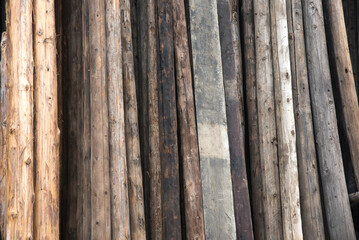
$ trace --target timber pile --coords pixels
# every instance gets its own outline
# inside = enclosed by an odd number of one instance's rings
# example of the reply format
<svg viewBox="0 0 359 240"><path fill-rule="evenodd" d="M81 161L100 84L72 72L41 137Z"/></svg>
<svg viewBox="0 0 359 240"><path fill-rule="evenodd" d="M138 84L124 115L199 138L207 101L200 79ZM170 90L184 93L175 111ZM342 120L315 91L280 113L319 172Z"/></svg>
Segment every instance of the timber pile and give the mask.
<svg viewBox="0 0 359 240"><path fill-rule="evenodd" d="M352 0L131 0L0 0L1 11L0 152L0 239L274 239L355 239L359 231L359 54L359 4Z"/></svg>

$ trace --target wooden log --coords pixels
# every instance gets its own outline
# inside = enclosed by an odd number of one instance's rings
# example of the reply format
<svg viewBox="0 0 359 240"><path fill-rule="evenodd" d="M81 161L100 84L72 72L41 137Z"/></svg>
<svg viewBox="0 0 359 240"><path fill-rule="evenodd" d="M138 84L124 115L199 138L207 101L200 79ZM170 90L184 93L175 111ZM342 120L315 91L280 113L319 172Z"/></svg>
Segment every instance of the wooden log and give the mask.
<svg viewBox="0 0 359 240"><path fill-rule="evenodd" d="M248 133L249 137L248 138L250 165L251 188L252 210L254 235L256 239L265 239L265 232L263 212L262 191L261 168L259 141L258 122L257 94L256 85L256 64L255 47L254 24L254 20L253 1L242 1L242 16L241 23L242 21L243 40L244 76L245 80L246 92L247 116Z"/></svg>
<svg viewBox="0 0 359 240"><path fill-rule="evenodd" d="M324 27L322 1L317 0L303 1L303 9L305 32L306 46L309 80L311 95L315 134L317 151L321 176L322 189L328 227L329 237L333 239L343 238L348 239L355 239L353 224L345 181L337 124L331 80L329 69L328 54Z"/></svg>
<svg viewBox="0 0 359 240"><path fill-rule="evenodd" d="M122 19L121 27L122 47L122 58L123 66L124 88L125 113L126 137L126 145L128 176L130 221L131 239L137 240L146 239L144 207L142 174L139 132L138 122L137 103L136 90L134 60L134 53L132 41L132 37L130 4L130 0L121 0L120 4Z"/></svg>
<svg viewBox="0 0 359 240"><path fill-rule="evenodd" d="M127 163L126 153L125 122L124 84L123 73L123 67L122 63L124 58L122 55L122 29L121 12L123 12L123 3L117 0L106 1L106 61L107 59L106 71L108 83L108 100L109 122L109 143L111 194L111 227L112 239L130 239L130 215L129 211Z"/></svg>
<svg viewBox="0 0 359 240"><path fill-rule="evenodd" d="M278 153L281 197L281 201L283 237L285 239L303 239L300 205L299 188L298 167L296 145L296 139L295 124L293 102L292 83L288 34L286 6L286 0L276 0L270 2L271 27L274 77L274 88L278 145Z"/></svg>
<svg viewBox="0 0 359 240"><path fill-rule="evenodd" d="M158 34L159 56L158 62L159 66L158 78L159 86L158 96L159 100L159 120L160 142L161 169L162 187L162 226L163 230L162 235L162 239L181 239L182 232L181 227L180 197L179 174L179 163L178 150L177 127L176 96L175 81L174 58L173 33L173 2L164 0L158 0L157 4L158 10Z"/></svg>
<svg viewBox="0 0 359 240"><path fill-rule="evenodd" d="M33 99L33 24L32 19L33 1L20 1L8 0L8 15L7 28L8 46L7 59L8 63L7 68L8 76L7 93L7 128L6 138L7 144L6 148L7 154L6 185L6 205L5 230L7 239L21 239L25 238L30 239L34 238L33 225L34 182L34 174L33 170L34 156L34 139L33 132L34 128ZM54 201L56 201L56 195L54 195Z"/></svg>
<svg viewBox="0 0 359 240"><path fill-rule="evenodd" d="M108 100L107 94L106 63L106 49L105 20L105 1L96 0L88 3L89 35L88 47L89 61L88 69L89 73L90 101L90 145L91 149L90 160L91 205L91 237L95 239L111 239L111 234L110 188L109 149L109 143L108 138L109 128L109 116L107 100Z"/></svg>
<svg viewBox="0 0 359 240"><path fill-rule="evenodd" d="M239 64L238 43L239 35L235 38L236 42L233 41L233 34L240 32L233 28L232 20L233 16L232 14L235 9L232 9L232 4L227 0L217 0L218 18L219 29L221 48L222 66L226 106L226 110L228 133L230 156L234 206L236 225L237 239L253 239L252 225L249 196L246 169L245 155L243 109L241 86L242 81L240 81L238 68ZM235 53L235 46L237 50Z"/></svg>
<svg viewBox="0 0 359 240"><path fill-rule="evenodd" d="M3 32L1 36L1 40L0 44L1 48L0 73L0 102L1 100L0 109L0 168L0 239L2 235L5 238L5 218L6 210L5 212L6 206L6 161L7 157L6 146L6 102L7 104L6 97L6 88L5 88L7 81L7 47L7 33Z"/></svg>
<svg viewBox="0 0 359 240"><path fill-rule="evenodd" d="M196 124L191 68L189 48L188 43L187 28L184 1L180 0L178 1L173 1L174 29L175 60L177 95L177 109L179 122L180 140L180 152L184 185L184 205L186 233L187 239L205 239L203 216L203 208L201 179L199 161L198 144Z"/></svg>
<svg viewBox="0 0 359 240"><path fill-rule="evenodd" d="M306 57L305 49L302 5L300 0L287 0L287 6L288 28L291 63L291 69L293 96L293 100L295 116L298 165L299 176L300 200L303 234L304 239L325 239L320 192L318 166L317 162L315 145L313 127L311 106L309 88Z"/></svg>
<svg viewBox="0 0 359 240"><path fill-rule="evenodd" d="M230 158L228 141L227 122L225 112L225 101L222 70L222 62L220 56L221 51L220 46L218 24L217 5L217 1L189 0L190 22L190 28L193 60L194 82L198 135L200 162L201 174L203 193L203 197L205 232L207 239L236 239L236 233L230 165ZM207 9L203 12L201 9Z"/></svg>
<svg viewBox="0 0 359 240"><path fill-rule="evenodd" d="M273 239L283 239L282 228L282 222L280 202L280 192L278 166L276 125L274 99L274 88L272 62L272 58L270 40L271 35L270 30L270 25L269 4L268 0L254 0L255 41L256 51L256 71L258 119L259 141L261 164L263 209L264 215L265 230L266 238Z"/></svg>
<svg viewBox="0 0 359 240"><path fill-rule="evenodd" d="M144 175L149 177L149 183L148 187L149 191L150 239L161 240L163 231L162 222L162 201L161 194L162 190L161 169L159 123L159 108L158 95L159 91L158 76L158 67L157 60L158 62L157 32L156 19L157 17L156 4L155 0L147 0L147 19L146 19L148 26L147 31L148 43L146 48L148 56L146 64L148 91L148 136L149 146L148 159L146 171L149 171Z"/></svg>

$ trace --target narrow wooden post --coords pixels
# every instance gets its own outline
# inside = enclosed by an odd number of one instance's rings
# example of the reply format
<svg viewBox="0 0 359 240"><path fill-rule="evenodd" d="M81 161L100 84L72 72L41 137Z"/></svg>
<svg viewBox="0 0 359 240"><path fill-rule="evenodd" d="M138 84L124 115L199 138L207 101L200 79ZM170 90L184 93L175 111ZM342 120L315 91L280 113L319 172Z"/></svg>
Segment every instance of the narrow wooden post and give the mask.
<svg viewBox="0 0 359 240"><path fill-rule="evenodd" d="M55 5L54 0L44 1L34 0L34 18L35 26L34 30L35 40L34 48L35 58L35 89L34 93L35 101L35 131L36 171L35 194L35 214L34 226L36 239L59 239L59 156L60 132L58 126L58 109L57 86L56 44L55 13Z"/></svg>
<svg viewBox="0 0 359 240"><path fill-rule="evenodd" d="M7 0L8 8L7 34L8 40L7 59L8 63L7 68L8 75L7 84L7 124L6 139L7 143L6 148L7 154L6 185L6 205L5 228L5 235L7 239L20 239L25 238L30 239L34 238L33 227L34 179L33 164L34 162L33 109L33 24L32 19L33 1L27 0L23 1ZM57 221L56 214L56 209L54 209L54 220ZM56 201L56 191L53 200ZM57 128L53 135L57 135Z"/></svg>
<svg viewBox="0 0 359 240"><path fill-rule="evenodd" d="M280 192L278 167L276 123L274 101L274 88L272 64L270 23L269 4L269 0L254 0L255 39L256 53L256 71L258 119L259 139L261 164L262 184L263 191L262 196L263 202L264 218L266 238L273 239L283 239L282 228L282 222L280 202Z"/></svg>
<svg viewBox="0 0 359 240"><path fill-rule="evenodd" d="M228 0L217 0L218 18L220 39L221 47L222 65L223 76L225 95L229 145L231 166L231 171L234 202L234 207L236 223L237 239L253 239L250 205L246 169L245 157L243 109L240 97L242 95L241 90L242 89L239 83L239 75L238 68L239 64L238 47L234 46L233 35L232 15L234 10ZM238 42L239 35L235 38ZM235 52L235 47L237 48L237 55ZM233 29L238 33L239 30Z"/></svg>
<svg viewBox="0 0 359 240"><path fill-rule="evenodd" d="M337 123L332 90L331 78L329 70L328 54L324 26L322 2L319 0L305 0L303 3L303 10L305 31L306 47L309 80L311 95L315 134L317 151L321 176L321 180L323 192L323 196L326 212L326 217L328 224L329 237L332 239L355 239L355 236L349 201L345 179L338 133Z"/></svg>
<svg viewBox="0 0 359 240"><path fill-rule="evenodd" d="M190 22L190 26L193 60L194 82L199 147L200 163L203 194L204 218L206 239L236 239L236 233L230 165L230 155L229 151L224 91L222 70L222 66L218 24L217 1L193 0L189 0ZM203 12L201 9L207 9Z"/></svg>
<svg viewBox="0 0 359 240"><path fill-rule="evenodd" d="M121 16L122 57L123 67L124 89L126 137L126 145L127 161L129 192L130 227L131 231L131 239L136 240L146 239L144 207L142 174L141 161L139 132L138 121L137 104L134 61L134 53L132 41L131 15L130 2L129 0L120 0Z"/></svg>
<svg viewBox="0 0 359 240"><path fill-rule="evenodd" d="M290 49L293 97L296 128L297 151L299 176L299 184L301 200L301 212L303 232L304 239L325 239L320 192L318 166L317 162L315 145L312 118L311 104L310 99L304 36L304 32L302 8L302 4L300 0L287 0L287 11L288 23L289 43Z"/></svg>
<svg viewBox="0 0 359 240"><path fill-rule="evenodd" d="M258 125L258 117L256 81L256 64L255 47L254 24L254 19L253 0L248 1L242 1L242 16L241 23L242 21L243 41L244 74L246 89L247 119L248 132L249 138L249 154L250 160L251 194L252 204L253 226L255 238L261 240L265 239L264 217L263 212L262 191L261 168Z"/></svg>
<svg viewBox="0 0 359 240"><path fill-rule="evenodd" d="M184 187L184 205L186 233L187 239L205 239L203 218L202 193L201 179L199 161L198 144L195 113L190 56L188 43L187 28L185 12L184 0L173 0L174 30L174 40L175 52L176 74L177 98L177 108L180 132L180 142L181 160L183 175Z"/></svg>

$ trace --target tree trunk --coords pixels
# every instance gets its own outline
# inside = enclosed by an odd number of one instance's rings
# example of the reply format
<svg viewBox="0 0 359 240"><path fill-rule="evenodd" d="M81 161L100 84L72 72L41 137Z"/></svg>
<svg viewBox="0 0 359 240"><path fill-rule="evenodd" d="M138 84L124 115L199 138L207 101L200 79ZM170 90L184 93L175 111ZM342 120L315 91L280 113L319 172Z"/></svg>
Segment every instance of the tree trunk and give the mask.
<svg viewBox="0 0 359 240"><path fill-rule="evenodd" d="M262 197L263 201L264 218L266 238L273 239L282 239L282 221L280 203L280 193L277 151L277 139L275 114L274 91L271 46L271 42L269 4L268 0L254 0L255 30L256 62L257 95L258 117L258 127L259 131L261 167L263 193Z"/></svg>
<svg viewBox="0 0 359 240"><path fill-rule="evenodd" d="M318 168L317 163L316 153L313 129L311 106L308 79L304 38L302 12L302 5L300 0L287 0L287 9L288 23L289 41L291 61L291 69L293 85L293 94L294 110L296 119L296 132L298 165L299 171L299 183L301 199L301 210L303 233L304 239L324 239L325 237L321 204Z"/></svg>
<svg viewBox="0 0 359 240"><path fill-rule="evenodd" d="M323 190L323 195L326 212L326 217L328 224L329 237L332 239L355 239L355 235L353 225L345 179L340 146L339 141L338 132L332 87L330 74L326 41L324 26L322 2L318 0L305 0L303 7L305 32L309 80L311 95L317 151Z"/></svg>
<svg viewBox="0 0 359 240"><path fill-rule="evenodd" d="M33 6L32 1L28 0L23 1L7 0L8 10L7 34L8 40L7 59L8 63L7 68L8 77L7 92L7 127L6 140L7 144L6 148L7 156L6 183L6 205L5 230L7 239L21 239L25 238L30 239L34 239L33 226L33 203L35 199L34 194L34 178L33 165L34 161L33 110L33 35L32 14ZM57 133L57 128L54 134L54 137ZM55 149L52 153L56 153Z"/></svg>
<svg viewBox="0 0 359 240"><path fill-rule="evenodd" d="M222 71L222 62L220 56L221 51L220 46L218 24L217 5L217 1L189 0L190 16L190 27L193 59L194 81L199 149L203 195L204 217L206 239L236 239L236 233L230 164L230 155L229 151L224 91ZM207 9L203 12L199 9Z"/></svg>

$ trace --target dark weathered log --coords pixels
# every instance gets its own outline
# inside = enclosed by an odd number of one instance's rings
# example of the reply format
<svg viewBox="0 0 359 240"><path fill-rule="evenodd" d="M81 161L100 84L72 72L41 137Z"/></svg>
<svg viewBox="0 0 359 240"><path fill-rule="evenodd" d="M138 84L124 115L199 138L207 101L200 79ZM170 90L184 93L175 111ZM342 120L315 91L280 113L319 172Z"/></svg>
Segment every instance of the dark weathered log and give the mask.
<svg viewBox="0 0 359 240"><path fill-rule="evenodd" d="M184 187L184 205L186 233L187 239L205 239L203 216L202 188L201 183L198 148L194 101L191 68L185 13L184 0L173 0L174 30L174 37L176 72L177 100L177 108L180 132L180 142L181 160L183 175Z"/></svg>
<svg viewBox="0 0 359 240"><path fill-rule="evenodd" d="M34 107L33 102L33 67L33 24L32 19L33 1L27 0L23 1L7 0L8 7L7 32L8 41L7 58L8 63L7 68L8 77L7 86L7 122L6 139L7 143L6 147L7 155L6 184L6 207L5 226L6 238L11 239L34 239L33 219L34 193L34 174L33 170L34 164L34 138L33 134L34 126L33 121L34 117L33 110ZM57 130L52 134L57 135ZM56 201L56 194L53 199ZM40 34L44 34L43 29Z"/></svg>
<svg viewBox="0 0 359 240"><path fill-rule="evenodd" d="M123 70L124 86L125 108L126 140L127 165L128 172L130 219L131 239L136 240L146 239L145 224L143 189L142 175L140 147L138 120L136 90L134 61L132 37L130 4L129 0L120 0L121 15L122 23L121 22L122 30L121 34L122 40L122 52Z"/></svg>
<svg viewBox="0 0 359 240"><path fill-rule="evenodd" d="M234 213L232 185L230 167L230 159L226 118L225 111L225 101L222 70L221 51L220 46L218 24L217 1L189 0L190 22L190 27L192 48L196 107L199 148L203 198L205 231L207 239L236 239L236 233L235 220ZM201 9L207 9L203 12Z"/></svg>
<svg viewBox="0 0 359 240"><path fill-rule="evenodd" d="M262 192L261 167L260 156L258 124L257 94L256 85L256 63L255 48L254 23L253 0L249 1L242 1L242 25L244 48L243 46L244 70L244 74L246 89L247 120L249 145L249 149L251 185L252 212L253 216L253 226L255 238L261 240L265 238L265 232L263 211Z"/></svg>
<svg viewBox="0 0 359 240"><path fill-rule="evenodd" d="M290 61L286 5L286 0L275 0L270 2L271 29L272 41L273 70L274 74L274 89L276 117L278 148L279 173L280 177L281 203L283 239L303 239L300 208L298 169L296 146L296 138L292 88L291 68Z"/></svg>
<svg viewBox="0 0 359 240"><path fill-rule="evenodd" d="M226 106L226 110L228 133L230 156L233 193L236 224L237 239L252 239L253 237L248 186L246 171L244 136L243 106L240 99L241 94L241 85L242 81L239 82L239 75L238 68L239 64L238 47L239 34L236 38L236 42L233 41L234 30L238 34L238 30L234 29L232 23L233 13L232 4L227 0L217 0L218 17L222 62L222 66ZM237 51L235 55L234 44L236 44Z"/></svg>
<svg viewBox="0 0 359 240"><path fill-rule="evenodd" d="M255 41L256 51L256 71L258 120L260 156L261 162L262 186L263 190L262 194L264 218L266 238L275 239L282 239L282 221L280 203L280 192L278 166L276 125L274 101L274 88L272 62L272 58L270 40L271 37L270 28L269 0L254 0Z"/></svg>
<svg viewBox="0 0 359 240"><path fill-rule="evenodd" d="M325 239L320 192L318 166L317 162L315 145L312 118L306 58L303 25L302 5L300 0L287 0L287 11L288 23L289 41L291 61L291 67L293 91L293 101L295 114L297 150L299 178L300 198L303 233L304 239Z"/></svg>
<svg viewBox="0 0 359 240"><path fill-rule="evenodd" d="M175 86L174 63L173 28L173 6L171 1L158 0L158 30L160 33L158 37L158 45L160 46L158 63L160 70L158 74L159 89L158 93L159 103L159 119L161 167L162 187L162 226L163 230L162 235L162 239L181 239L181 224L180 201L179 170L178 148L177 131L176 92Z"/></svg>
<svg viewBox="0 0 359 240"><path fill-rule="evenodd" d="M344 174L337 124L331 80L329 69L328 55L324 25L322 2L318 0L307 0L303 2L303 9L305 32L306 46L309 80L311 95L315 134L317 151L318 156L326 215L328 226L329 237L332 239L355 239L355 236Z"/></svg>

